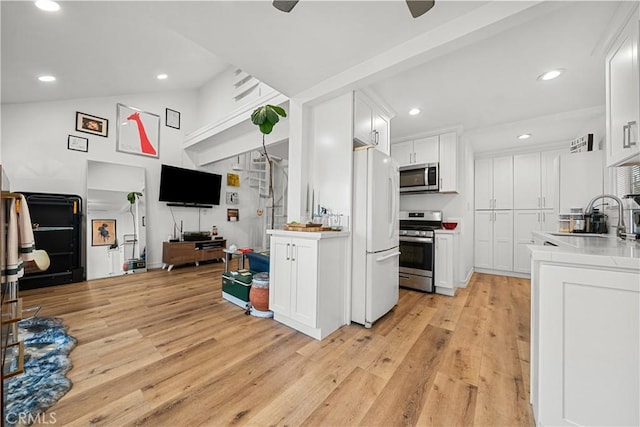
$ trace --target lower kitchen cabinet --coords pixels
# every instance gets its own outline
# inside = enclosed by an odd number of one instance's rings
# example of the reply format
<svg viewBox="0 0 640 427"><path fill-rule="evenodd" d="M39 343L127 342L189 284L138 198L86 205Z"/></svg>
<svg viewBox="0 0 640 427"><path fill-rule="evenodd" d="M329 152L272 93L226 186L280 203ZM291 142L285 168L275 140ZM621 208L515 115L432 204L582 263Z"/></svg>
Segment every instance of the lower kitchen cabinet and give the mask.
<svg viewBox="0 0 640 427"><path fill-rule="evenodd" d="M537 425L547 426L608 425L640 425L640 371L638 338L640 334L640 284L637 267L632 271L633 259L628 259L627 266L618 266L609 258L599 267L592 265L599 262L597 255L585 255L583 261L570 265L560 264L545 252L534 256L531 289L531 401ZM577 256L561 258L573 263Z"/></svg>
<svg viewBox="0 0 640 427"><path fill-rule="evenodd" d="M455 295L457 279L456 274L456 270L454 260L457 253L458 255L458 233L449 233L438 230L435 234L434 240L435 244L434 282L435 292L451 296Z"/></svg>
<svg viewBox="0 0 640 427"><path fill-rule="evenodd" d="M514 211L514 241L513 252L514 256L513 265L513 271L521 273L530 273L531 269L530 252L527 246L535 243L532 235L532 231L554 231L556 228L556 219L557 215L552 211L536 210L522 210L520 211Z"/></svg>
<svg viewBox="0 0 640 427"><path fill-rule="evenodd" d="M270 262L269 309L274 312L275 320L317 339L324 338L346 323L345 307L347 291L346 287L347 233L330 232L318 233L271 230Z"/></svg>
<svg viewBox="0 0 640 427"><path fill-rule="evenodd" d="M513 210L488 210L486 211L476 211L475 215L474 264L477 269L484 269L506 271L513 271Z"/></svg>

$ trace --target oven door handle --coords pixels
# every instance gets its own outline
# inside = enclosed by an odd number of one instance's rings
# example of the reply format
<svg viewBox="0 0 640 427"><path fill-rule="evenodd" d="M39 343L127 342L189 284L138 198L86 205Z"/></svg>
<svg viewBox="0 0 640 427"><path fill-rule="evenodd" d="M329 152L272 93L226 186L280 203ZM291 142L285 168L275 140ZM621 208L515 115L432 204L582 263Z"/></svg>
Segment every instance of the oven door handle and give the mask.
<svg viewBox="0 0 640 427"><path fill-rule="evenodd" d="M376 262L381 262L390 258L396 257L402 254L400 253L402 252L398 251L393 253L392 253L376 259Z"/></svg>
<svg viewBox="0 0 640 427"><path fill-rule="evenodd" d="M404 236L399 238L399 241L404 242L408 242L427 243L433 243L433 238L429 237L416 237Z"/></svg>

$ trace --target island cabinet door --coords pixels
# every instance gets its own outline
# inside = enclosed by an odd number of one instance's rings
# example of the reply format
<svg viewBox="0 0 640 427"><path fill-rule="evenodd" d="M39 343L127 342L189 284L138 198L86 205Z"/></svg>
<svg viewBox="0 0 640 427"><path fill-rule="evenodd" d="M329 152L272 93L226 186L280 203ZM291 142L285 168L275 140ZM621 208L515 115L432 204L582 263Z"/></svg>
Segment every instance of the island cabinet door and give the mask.
<svg viewBox="0 0 640 427"><path fill-rule="evenodd" d="M317 296L318 288L318 241L306 239L291 239L292 245L291 249L292 255L291 263L292 267L291 280L291 318L297 321L314 328L317 327L317 308L318 300Z"/></svg>
<svg viewBox="0 0 640 427"><path fill-rule="evenodd" d="M538 357L533 353L532 363L538 365L538 426L583 425L640 426L640 341L640 281L637 273L599 270L580 267L542 264L539 271Z"/></svg>
<svg viewBox="0 0 640 427"><path fill-rule="evenodd" d="M292 248L290 239L277 237L271 237L270 262L269 306L269 309L276 313L286 316L290 316L291 296L291 254Z"/></svg>

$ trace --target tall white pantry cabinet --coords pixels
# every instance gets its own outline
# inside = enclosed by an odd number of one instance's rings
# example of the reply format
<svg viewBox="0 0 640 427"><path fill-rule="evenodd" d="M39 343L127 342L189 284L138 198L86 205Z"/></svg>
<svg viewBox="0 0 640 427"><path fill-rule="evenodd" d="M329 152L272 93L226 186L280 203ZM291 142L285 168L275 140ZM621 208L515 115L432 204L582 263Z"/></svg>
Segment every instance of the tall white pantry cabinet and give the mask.
<svg viewBox="0 0 640 427"><path fill-rule="evenodd" d="M475 159L475 196L476 210L475 215L474 264L476 268L492 270L512 271L513 263L513 156L501 156L503 157Z"/></svg>
<svg viewBox="0 0 640 427"><path fill-rule="evenodd" d="M474 266L479 269L506 271L529 274L530 270L530 255L527 245L532 244L532 231L557 231L558 195L558 157L567 150L559 149L546 151L476 159L475 166L475 236L474 243L475 259Z"/></svg>
<svg viewBox="0 0 640 427"><path fill-rule="evenodd" d="M530 273L531 266L530 255L527 245L533 244L532 231L557 231L558 198L558 156L568 150L552 150L554 151L537 152L517 155L513 156L514 182L514 260L513 271L520 273Z"/></svg>

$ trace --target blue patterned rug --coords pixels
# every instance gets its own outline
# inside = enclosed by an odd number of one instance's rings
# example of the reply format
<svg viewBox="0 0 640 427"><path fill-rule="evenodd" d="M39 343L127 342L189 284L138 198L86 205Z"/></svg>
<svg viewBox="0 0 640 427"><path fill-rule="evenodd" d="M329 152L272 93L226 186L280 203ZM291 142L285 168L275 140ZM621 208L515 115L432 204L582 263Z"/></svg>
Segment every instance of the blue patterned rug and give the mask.
<svg viewBox="0 0 640 427"><path fill-rule="evenodd" d="M72 367L68 355L77 343L76 339L66 334L67 328L63 323L61 319L48 317L35 317L19 322L20 337L24 342L25 353L24 360L24 373L10 378L5 383L6 391L5 425L11 426L18 425L30 425L37 421L42 422L42 414L70 390L72 385L71 381L66 378L66 374Z"/></svg>

